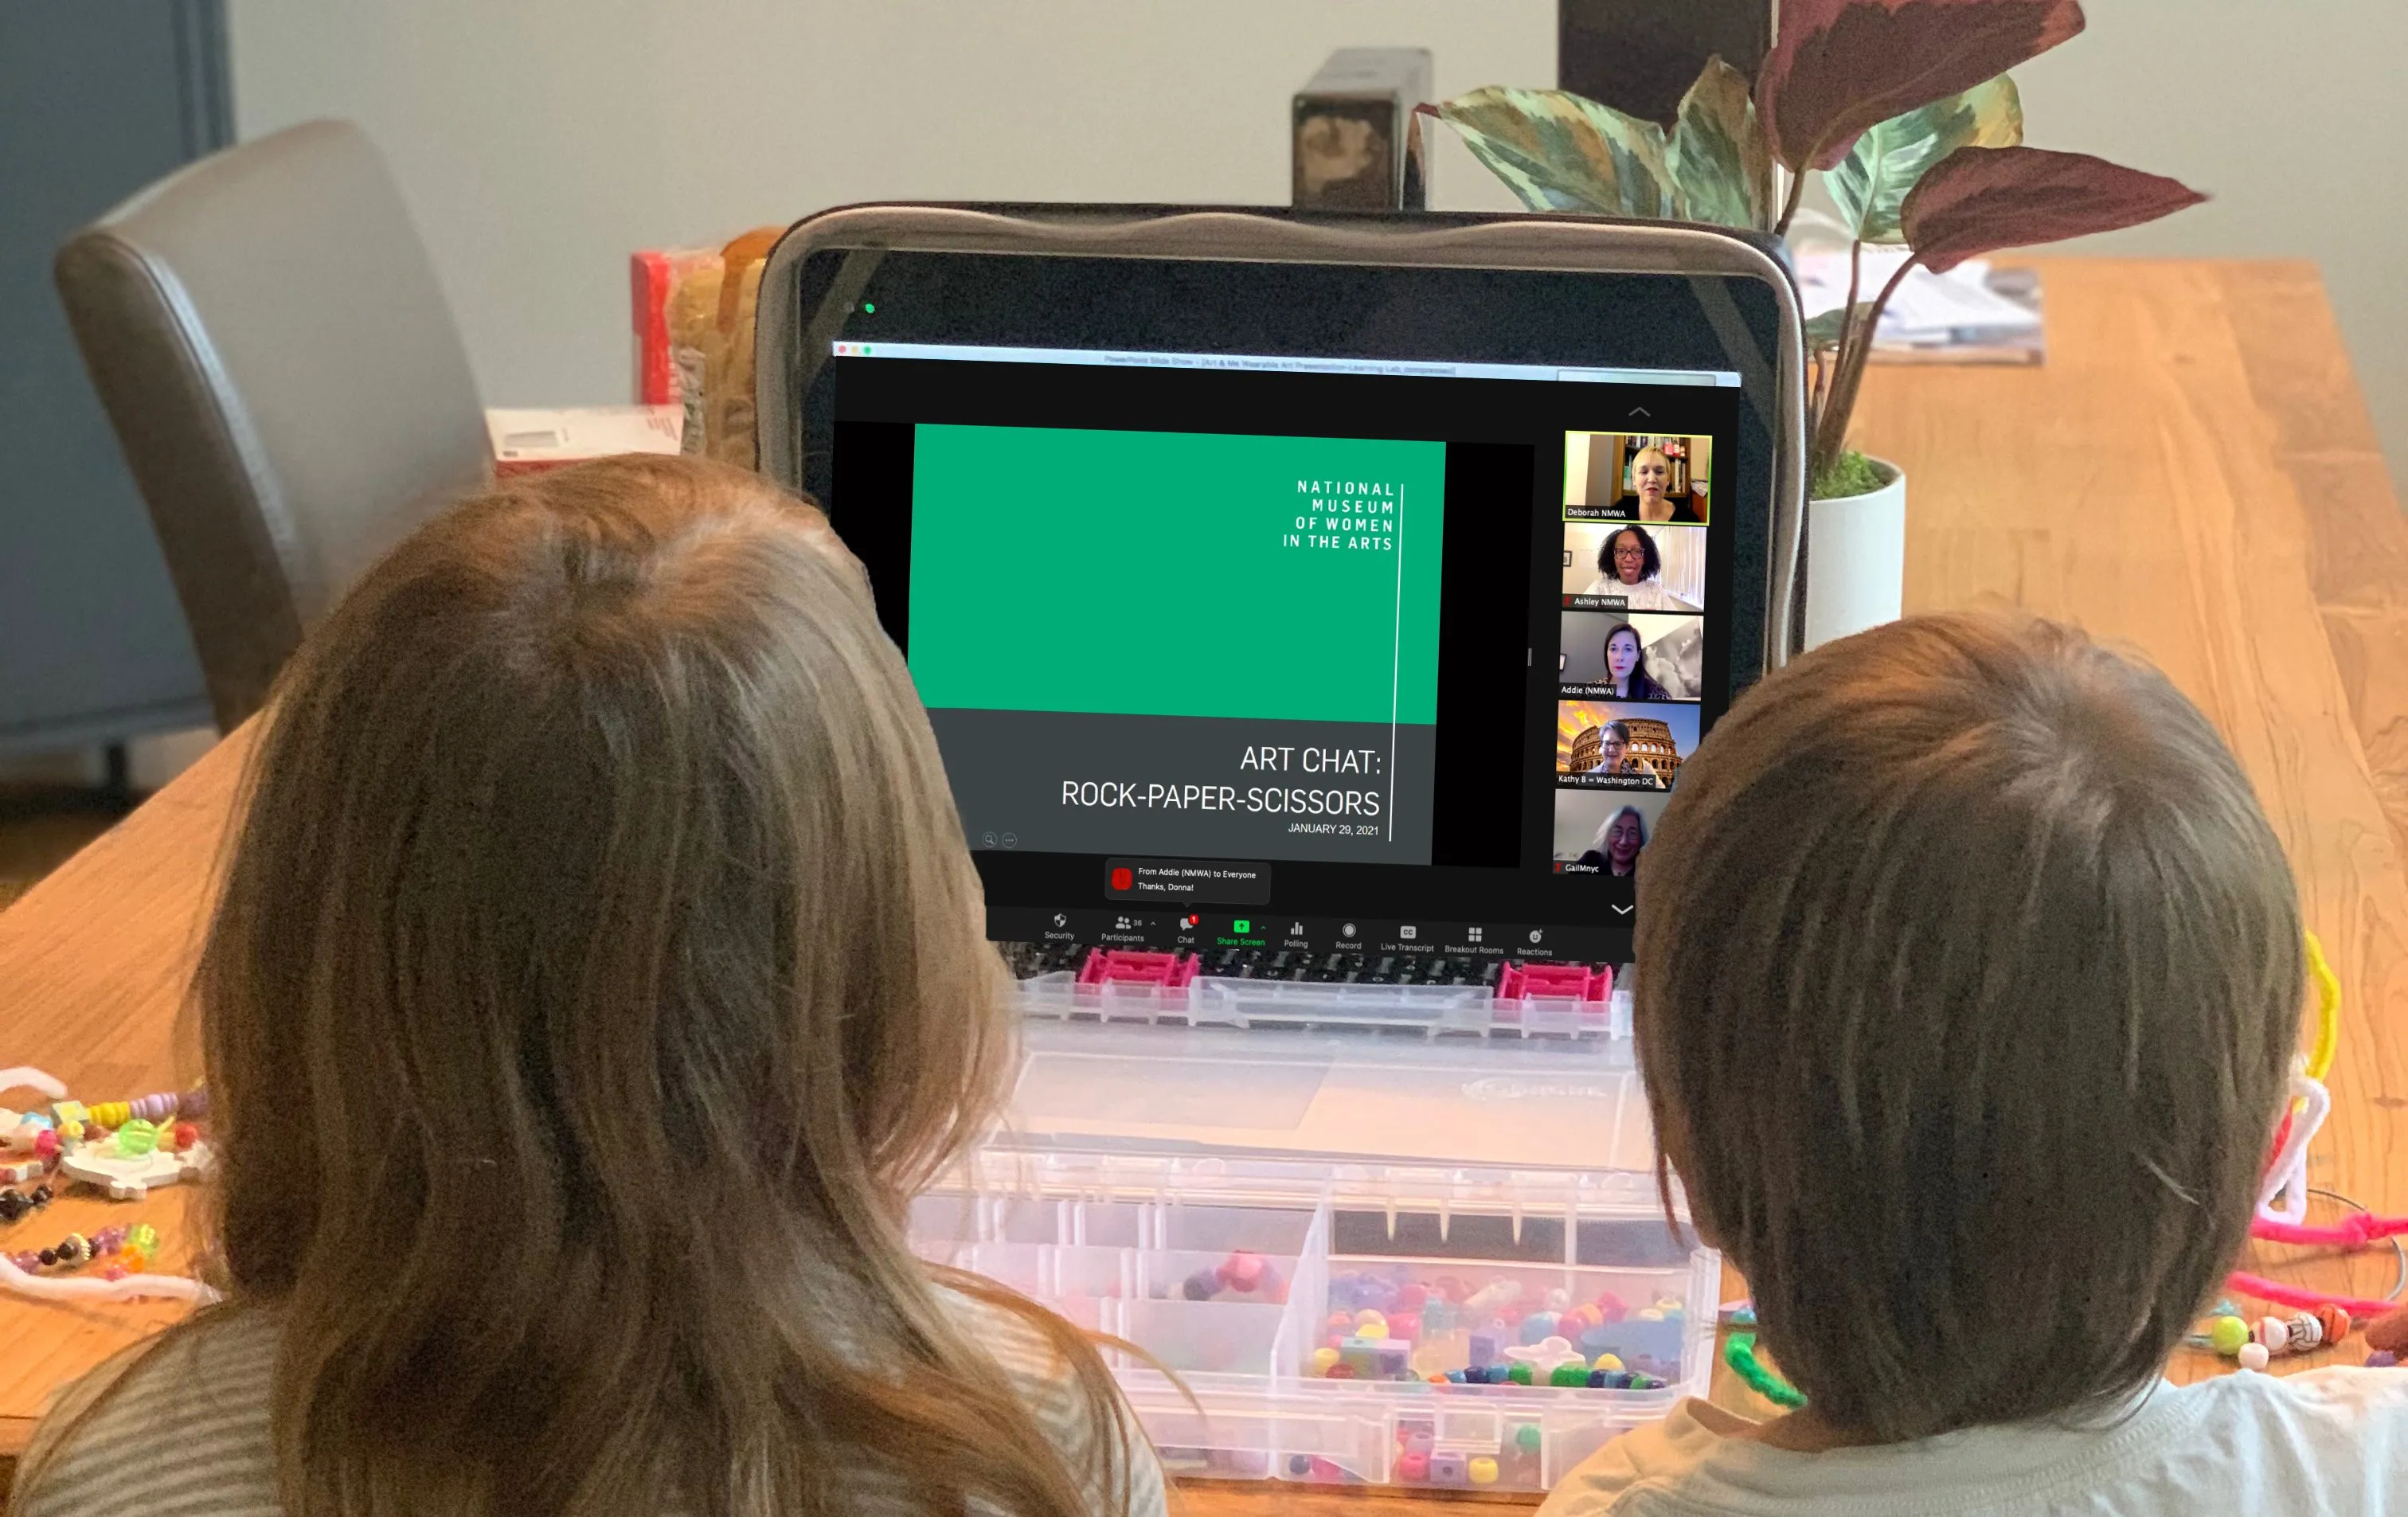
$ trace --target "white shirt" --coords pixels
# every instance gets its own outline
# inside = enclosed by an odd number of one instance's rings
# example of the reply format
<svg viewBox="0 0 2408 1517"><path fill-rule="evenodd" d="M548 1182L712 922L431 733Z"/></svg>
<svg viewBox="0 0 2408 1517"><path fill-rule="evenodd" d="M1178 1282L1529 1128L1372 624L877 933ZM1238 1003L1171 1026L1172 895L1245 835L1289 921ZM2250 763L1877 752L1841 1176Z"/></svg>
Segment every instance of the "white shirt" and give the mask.
<svg viewBox="0 0 2408 1517"><path fill-rule="evenodd" d="M1701 608L1670 593L1658 580L1649 579L1636 585L1627 584L1612 575L1600 575L1591 580L1584 594L1593 595L1618 595L1626 598L1627 609L1644 611L1669 611L1696 612Z"/></svg>
<svg viewBox="0 0 2408 1517"><path fill-rule="evenodd" d="M2077 1513L2100 1517L2219 1517L2223 1514L2281 1514L2285 1517L2370 1517L2408 1512L2408 1370L2330 1367L2286 1377L2239 1371L2185 1387L2161 1382L2130 1416L2084 1427L2029 1424L1969 1429L1902 1444L1805 1453L1773 1448L1743 1436L1756 1424L1692 1397L1666 1418L1611 1441L1558 1482L1539 1517L1701 1517L1705 1514L1780 1514L1784 1517Z"/></svg>

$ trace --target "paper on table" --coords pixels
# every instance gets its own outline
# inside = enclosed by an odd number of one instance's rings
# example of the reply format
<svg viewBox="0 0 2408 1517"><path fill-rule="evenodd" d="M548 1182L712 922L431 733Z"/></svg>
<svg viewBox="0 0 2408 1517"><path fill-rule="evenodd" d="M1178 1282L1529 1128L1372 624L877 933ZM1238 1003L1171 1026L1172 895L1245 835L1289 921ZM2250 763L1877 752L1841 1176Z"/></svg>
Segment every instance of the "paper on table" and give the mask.
<svg viewBox="0 0 2408 1517"><path fill-rule="evenodd" d="M1972 260L1937 276L1919 266L1907 275L1891 296L1875 336L1874 359L1945 362L2040 362L2044 349L2037 275L2028 269L1995 269L1985 260ZM1849 254L1845 249L1817 246L1795 250L1804 316L1809 319L1843 304L1849 284ZM1863 250L1857 298L1871 299L1909 256L1904 247L1867 246Z"/></svg>

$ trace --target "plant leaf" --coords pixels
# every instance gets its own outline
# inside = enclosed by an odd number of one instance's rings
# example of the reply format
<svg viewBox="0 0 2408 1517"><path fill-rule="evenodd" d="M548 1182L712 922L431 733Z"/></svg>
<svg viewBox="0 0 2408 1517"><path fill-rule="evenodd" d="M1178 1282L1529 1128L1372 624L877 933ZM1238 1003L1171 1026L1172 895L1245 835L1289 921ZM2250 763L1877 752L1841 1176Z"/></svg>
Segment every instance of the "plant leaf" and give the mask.
<svg viewBox="0 0 2408 1517"><path fill-rule="evenodd" d="M1825 182L1843 219L1859 239L1881 244L1901 241L1898 214L1907 193L1929 168L1961 146L2003 147L2021 145L2024 127L2018 92L2011 79L2003 75L1970 90L1874 125L1859 137L1846 158L1829 171Z"/></svg>
<svg viewBox="0 0 2408 1517"><path fill-rule="evenodd" d="M1804 322L1804 346L1808 352L1828 351L1837 348L1841 340L1849 307L1836 306ZM1875 303L1860 299L1853 308L1860 319L1871 320Z"/></svg>
<svg viewBox="0 0 2408 1517"><path fill-rule="evenodd" d="M1531 208L1658 218L1674 214L1673 198L1665 165L1665 137L1660 126L1566 92L1487 87L1440 104L1437 111L1458 134L1470 150Z"/></svg>
<svg viewBox="0 0 2408 1517"><path fill-rule="evenodd" d="M1918 262L1941 273L1965 260L2001 249L2039 244L2143 223L2201 202L2206 197L2173 179L2114 165L2095 156L2019 147L1997 148L1962 147L1928 171L1905 199L1899 215L1904 235Z"/></svg>
<svg viewBox="0 0 2408 1517"><path fill-rule="evenodd" d="M1777 42L1759 73L1756 99L1774 155L1794 172L1835 166L1863 132L1881 122L1979 85L2077 34L2085 22L2078 0L1783 0Z"/></svg>
<svg viewBox="0 0 2408 1517"><path fill-rule="evenodd" d="M1771 160L1745 77L1717 55L1712 56L1679 105L1676 122L1666 145L1665 161L1676 201L1676 213L1688 221L1769 231L1775 210L1771 180Z"/></svg>

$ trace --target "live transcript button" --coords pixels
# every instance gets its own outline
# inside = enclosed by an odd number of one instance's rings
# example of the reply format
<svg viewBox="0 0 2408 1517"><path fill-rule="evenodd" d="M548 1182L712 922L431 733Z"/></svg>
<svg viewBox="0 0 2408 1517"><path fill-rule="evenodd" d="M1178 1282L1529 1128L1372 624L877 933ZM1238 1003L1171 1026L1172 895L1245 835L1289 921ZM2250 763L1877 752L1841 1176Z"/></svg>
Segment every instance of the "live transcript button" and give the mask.
<svg viewBox="0 0 2408 1517"><path fill-rule="evenodd" d="M1106 895L1113 900L1141 900L1171 903L1268 904L1271 894L1271 871L1268 864L1197 860L1111 858L1106 861Z"/></svg>

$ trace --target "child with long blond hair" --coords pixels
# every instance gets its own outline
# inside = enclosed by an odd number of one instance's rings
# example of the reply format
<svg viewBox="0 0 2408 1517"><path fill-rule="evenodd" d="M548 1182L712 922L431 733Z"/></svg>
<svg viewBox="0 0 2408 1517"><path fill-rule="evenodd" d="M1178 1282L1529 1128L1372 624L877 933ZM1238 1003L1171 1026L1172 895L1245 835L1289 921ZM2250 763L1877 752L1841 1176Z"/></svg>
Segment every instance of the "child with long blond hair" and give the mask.
<svg viewBox="0 0 2408 1517"><path fill-rule="evenodd" d="M858 567L814 509L745 472L699 461L624 458L506 484L423 528L368 573L283 673L249 768L222 888L194 985L222 1166L208 1194L227 1299L72 1395L42 1433L16 1493L21 1517L280 1510L297 1517L996 1512L1025 1517L1160 1512L1162 1476L1095 1350L1066 1324L1013 1295L915 1259L904 1236L910 1198L987 1130L1016 1065L973 871L926 722Z"/></svg>

